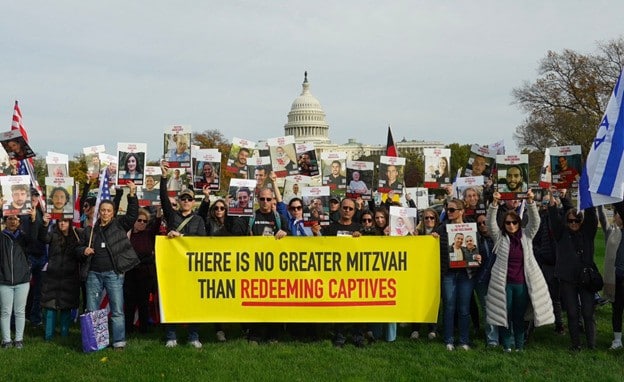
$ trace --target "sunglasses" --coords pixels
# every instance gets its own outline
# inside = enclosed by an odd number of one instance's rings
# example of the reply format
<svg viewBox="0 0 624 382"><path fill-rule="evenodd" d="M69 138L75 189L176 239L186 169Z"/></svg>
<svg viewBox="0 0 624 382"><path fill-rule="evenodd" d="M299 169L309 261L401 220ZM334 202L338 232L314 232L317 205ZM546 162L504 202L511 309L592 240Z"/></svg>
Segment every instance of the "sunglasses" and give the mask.
<svg viewBox="0 0 624 382"><path fill-rule="evenodd" d="M225 211L226 209L225 207L221 206L218 206L214 207L214 210L219 211Z"/></svg>
<svg viewBox="0 0 624 382"><path fill-rule="evenodd" d="M138 223L146 223L149 221L146 219L140 219L140 218L136 220Z"/></svg>
<svg viewBox="0 0 624 382"><path fill-rule="evenodd" d="M435 220L435 217L431 216L426 216L425 215L424 220Z"/></svg>
<svg viewBox="0 0 624 382"><path fill-rule="evenodd" d="M259 197L258 199L261 201L265 202L269 202L272 201L273 198L269 197Z"/></svg>
<svg viewBox="0 0 624 382"><path fill-rule="evenodd" d="M483 222L477 222L477 225L481 226L481 225L485 226L486 225L486 221L481 221Z"/></svg>
<svg viewBox="0 0 624 382"><path fill-rule="evenodd" d="M505 221L505 225L518 225L519 223L519 221L515 220L511 220L513 221Z"/></svg>
<svg viewBox="0 0 624 382"><path fill-rule="evenodd" d="M302 210L302 206L300 205L296 206L290 206L290 209L293 210Z"/></svg>
<svg viewBox="0 0 624 382"><path fill-rule="evenodd" d="M180 198L180 201L187 202L193 201L193 198L189 196L185 196Z"/></svg>
<svg viewBox="0 0 624 382"><path fill-rule="evenodd" d="M461 211L462 209L451 208L447 208L447 212L451 213L455 213L457 211Z"/></svg>
<svg viewBox="0 0 624 382"><path fill-rule="evenodd" d="M345 211L353 211L354 209L353 207L345 206L341 208Z"/></svg>
<svg viewBox="0 0 624 382"><path fill-rule="evenodd" d="M580 224L581 222L581 220L579 219L569 219L567 220L568 224Z"/></svg>
<svg viewBox="0 0 624 382"><path fill-rule="evenodd" d="M368 223L373 221L373 219L367 218L369 219L365 218L360 220L362 220L362 222L364 222Z"/></svg>

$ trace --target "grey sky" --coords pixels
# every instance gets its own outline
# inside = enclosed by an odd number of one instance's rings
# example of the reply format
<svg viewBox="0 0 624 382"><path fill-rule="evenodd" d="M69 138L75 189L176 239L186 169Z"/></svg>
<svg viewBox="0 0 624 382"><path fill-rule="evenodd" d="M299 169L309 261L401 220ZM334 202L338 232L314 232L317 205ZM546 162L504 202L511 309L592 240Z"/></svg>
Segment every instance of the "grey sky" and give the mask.
<svg viewBox="0 0 624 382"><path fill-rule="evenodd" d="M325 108L332 142L343 143L352 137L364 143L385 143L387 125L391 124L395 139L416 139L485 144L505 138L509 153L517 150L511 135L524 116L511 101L510 90L535 79L538 62L550 50L572 49L586 54L595 51L595 43L619 37L624 1L317 1L313 2L289 1L112 1L98 2L65 0L4 2L0 27L0 49L4 54L0 70L0 112L6 122L2 131L9 130L14 99L19 100L33 149L43 156L47 150L75 155L84 147L105 143L108 153L114 153L117 142L147 142L149 159L162 155L162 132L171 124L190 124L194 131L220 129L229 141L233 136L255 140L283 135L291 102L300 94L304 70L308 70L311 90Z"/></svg>

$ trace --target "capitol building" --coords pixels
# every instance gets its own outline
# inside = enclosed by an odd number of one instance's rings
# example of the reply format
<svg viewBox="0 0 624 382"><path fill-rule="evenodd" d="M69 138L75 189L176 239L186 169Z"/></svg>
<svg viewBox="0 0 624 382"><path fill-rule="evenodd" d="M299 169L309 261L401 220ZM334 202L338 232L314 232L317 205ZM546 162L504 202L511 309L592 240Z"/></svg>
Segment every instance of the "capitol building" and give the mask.
<svg viewBox="0 0 624 382"><path fill-rule="evenodd" d="M312 95L307 77L307 72L305 72L301 93L292 103L287 122L284 127L286 136L293 135L297 143L313 143L318 153L327 152L346 152L349 159L356 160L362 156L377 155L385 155L386 145L373 145L357 142L355 138L350 138L346 144L340 145L331 142L329 136L329 125L325 119L326 115L318 99ZM423 148L444 148L444 144L438 141L404 140L394 142L400 155L407 153L422 153Z"/></svg>

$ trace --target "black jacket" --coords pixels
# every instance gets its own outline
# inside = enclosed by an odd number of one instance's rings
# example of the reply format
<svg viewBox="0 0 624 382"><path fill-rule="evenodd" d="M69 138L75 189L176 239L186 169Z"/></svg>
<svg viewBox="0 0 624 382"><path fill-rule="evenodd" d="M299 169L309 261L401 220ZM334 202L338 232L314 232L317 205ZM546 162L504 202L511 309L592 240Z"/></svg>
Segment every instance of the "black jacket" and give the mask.
<svg viewBox="0 0 624 382"><path fill-rule="evenodd" d="M566 217L561 215L556 207L549 207L549 213L553 231L557 244L557 256L555 268L555 276L561 280L573 283L579 283L582 270L585 267L595 267L594 260L594 240L597 229L597 216L595 207L584 210L584 218L578 231L574 232L567 227Z"/></svg>
<svg viewBox="0 0 624 382"><path fill-rule="evenodd" d="M50 233L45 226L41 225L38 238L41 243L49 244L49 257L46 271L42 273L42 285L41 306L49 309L68 309L77 308L79 304L80 283L79 270L79 263L80 257L76 253L76 249L80 243L80 235L82 231L71 227L67 236L64 236L55 226Z"/></svg>
<svg viewBox="0 0 624 382"><path fill-rule="evenodd" d="M168 231L177 230L178 226L190 215L184 216L178 211L174 210L169 199L166 188L167 181L164 177L160 183L160 192L161 204ZM206 231L204 219L191 211L191 219L183 228L180 232L186 236L206 236Z"/></svg>
<svg viewBox="0 0 624 382"><path fill-rule="evenodd" d="M5 230L0 233L0 284L8 285L12 286L25 283L30 281L30 264L25 249L30 241L32 241L30 236L19 230L17 239Z"/></svg>
<svg viewBox="0 0 624 382"><path fill-rule="evenodd" d="M133 226L138 216L138 201L137 197L128 195L128 203L127 212L124 216L115 217L107 226L101 227L99 218L93 227L88 227L84 230L81 238L81 242L77 248L77 254L81 255L84 264L81 268L81 277L85 280L88 273L92 256L85 256L84 253L90 242L91 232L93 228L93 237L99 235L105 243L116 273L122 274L138 265L140 261L128 238L127 233Z"/></svg>

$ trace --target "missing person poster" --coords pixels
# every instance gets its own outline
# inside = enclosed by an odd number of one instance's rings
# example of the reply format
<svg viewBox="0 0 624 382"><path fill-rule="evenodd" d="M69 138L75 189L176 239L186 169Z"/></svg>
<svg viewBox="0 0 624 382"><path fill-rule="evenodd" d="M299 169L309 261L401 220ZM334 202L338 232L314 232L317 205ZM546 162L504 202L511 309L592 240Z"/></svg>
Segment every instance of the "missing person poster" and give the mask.
<svg viewBox="0 0 624 382"><path fill-rule="evenodd" d="M46 177L45 179L47 199L47 212L51 215L51 219L58 219L73 218L74 204L73 196L74 194L74 178L70 177Z"/></svg>
<svg viewBox="0 0 624 382"><path fill-rule="evenodd" d="M364 200L371 200L373 187L374 171L374 162L362 161L355 161L347 160L346 164L347 170L347 191L346 193L347 197L356 199L356 198L360 197Z"/></svg>
<svg viewBox="0 0 624 382"><path fill-rule="evenodd" d="M449 247L448 251L449 255L449 264L450 268L457 268L476 267L480 266L480 256L477 241L477 228L476 223L462 223L460 224L447 224L447 230Z"/></svg>
<svg viewBox="0 0 624 382"><path fill-rule="evenodd" d="M521 199L526 197L526 193L528 189L528 154L521 154L519 155L497 155L496 164L498 177L497 184L498 190L501 195L501 200Z"/></svg>
<svg viewBox="0 0 624 382"><path fill-rule="evenodd" d="M552 179L552 185L558 189L565 189L578 188L578 184L582 167L581 160L581 146L561 146L549 148L550 164Z"/></svg>
<svg viewBox="0 0 624 382"><path fill-rule="evenodd" d="M423 148L423 154L425 158L424 165L425 172L424 177L424 185L428 188L439 188L443 185L451 183L450 170L450 163L451 149Z"/></svg>

